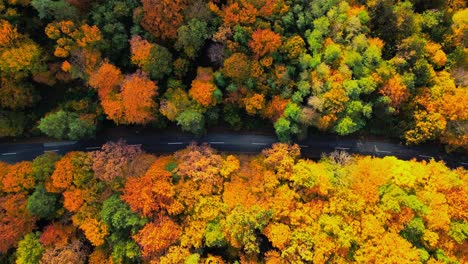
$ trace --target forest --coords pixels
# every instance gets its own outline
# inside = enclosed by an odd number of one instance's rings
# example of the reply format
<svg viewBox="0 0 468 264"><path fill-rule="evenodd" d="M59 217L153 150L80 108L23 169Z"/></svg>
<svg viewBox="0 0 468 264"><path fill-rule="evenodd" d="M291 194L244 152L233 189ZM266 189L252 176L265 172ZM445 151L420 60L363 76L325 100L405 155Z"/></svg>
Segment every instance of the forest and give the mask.
<svg viewBox="0 0 468 264"><path fill-rule="evenodd" d="M190 144L187 148L168 155L158 156L144 152L138 147L119 142L107 142L100 150L89 152L70 152L62 156L49 152L29 161L12 164L0 163L0 263L34 264L67 263L113 264L122 263L178 264L217 263L249 264L258 263L274 264L295 263L468 263L468 170L461 168L449 169L441 162L402 161L394 157L377 158L366 156L352 156L344 152L334 152L317 161L301 158L299 146L277 143L257 155L234 155L219 153L207 145Z"/></svg>
<svg viewBox="0 0 468 264"><path fill-rule="evenodd" d="M93 137L100 128L111 126L142 126L164 128L172 125L200 136L207 128L219 125L238 130L253 130L267 123L282 142L308 137L307 133L363 134L395 138L409 144L440 142L446 145L448 150L468 150L468 55L468 11L465 0L312 0L4 0L0 0L0 137L27 137L45 135L55 138L76 140Z"/></svg>

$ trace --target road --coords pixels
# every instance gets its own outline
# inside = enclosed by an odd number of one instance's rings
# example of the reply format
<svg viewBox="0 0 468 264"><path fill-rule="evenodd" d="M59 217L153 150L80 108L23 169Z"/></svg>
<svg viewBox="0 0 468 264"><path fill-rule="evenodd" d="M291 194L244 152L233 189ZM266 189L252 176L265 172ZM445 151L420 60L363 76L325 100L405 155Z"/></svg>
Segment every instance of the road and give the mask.
<svg viewBox="0 0 468 264"><path fill-rule="evenodd" d="M242 134L231 132L211 132L202 137L198 138L190 134L178 132L147 133L143 132L137 133L133 130L120 131L120 133L110 133L98 136L96 139L76 142L72 141L66 141L39 143L0 143L0 161L12 163L25 160L31 160L47 151L55 152L62 155L70 151L90 151L97 150L108 141L116 141L121 138L131 145L140 145L145 151L156 154L169 153L182 149L192 142L203 143L208 143L214 148L224 152L245 153L258 153L278 141L274 135ZM331 135L311 135L305 140L298 142L303 156L312 159L320 158L323 153L328 153L338 150L346 151L350 153L380 157L393 156L406 160L414 158L421 160L442 160L452 168L461 166L468 169L468 157L464 155L447 155L440 146L434 145L407 146L393 142L381 140L367 140L348 137L339 137Z"/></svg>

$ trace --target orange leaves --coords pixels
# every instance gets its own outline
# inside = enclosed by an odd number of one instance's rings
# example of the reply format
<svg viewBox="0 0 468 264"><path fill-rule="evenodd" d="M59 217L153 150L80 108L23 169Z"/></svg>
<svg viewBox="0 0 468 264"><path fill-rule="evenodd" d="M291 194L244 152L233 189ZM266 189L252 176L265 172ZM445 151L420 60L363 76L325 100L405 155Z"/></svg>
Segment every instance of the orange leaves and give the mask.
<svg viewBox="0 0 468 264"><path fill-rule="evenodd" d="M109 94L117 89L119 85L123 80L123 76L120 69L111 64L105 61L91 76L89 80L89 85L94 88L97 89L99 97L103 100L109 96Z"/></svg>
<svg viewBox="0 0 468 264"><path fill-rule="evenodd" d="M143 8L143 19L141 20L141 24L144 29L148 31L152 34L157 38L168 39L173 39L177 37L177 30L183 22L183 18L182 13L185 9L187 5L186 0L142 0Z"/></svg>
<svg viewBox="0 0 468 264"><path fill-rule="evenodd" d="M151 43L141 37L142 36L134 35L130 41L131 49L131 59L133 63L137 64L140 68L148 62L145 61L149 58L151 50L153 46Z"/></svg>
<svg viewBox="0 0 468 264"><path fill-rule="evenodd" d="M4 20L0 20L0 47L5 47L12 46L17 39L21 37L21 34L17 32L17 29L11 25L8 21Z"/></svg>
<svg viewBox="0 0 468 264"><path fill-rule="evenodd" d="M181 230L180 226L167 217L161 217L154 222L151 222L147 224L133 237L138 244L142 247L142 252L143 256L147 257L152 256L156 256L160 254L170 246L177 241L181 234Z"/></svg>
<svg viewBox="0 0 468 264"><path fill-rule="evenodd" d="M244 100L245 107L248 114L253 115L254 115L260 112L265 106L265 99L263 94L254 93L251 97L246 97Z"/></svg>
<svg viewBox="0 0 468 264"><path fill-rule="evenodd" d="M290 238L291 233L290 235L291 230L290 230L289 226L281 223L275 223L267 226L264 231L265 234L274 247L275 247L283 251Z"/></svg>
<svg viewBox="0 0 468 264"><path fill-rule="evenodd" d="M189 95L196 101L200 104L205 107L211 106L216 104L216 101L214 97L214 93L217 88L213 81L213 72L211 68L205 68L199 67L197 70L197 77L192 83L191 88L189 91Z"/></svg>
<svg viewBox="0 0 468 264"><path fill-rule="evenodd" d="M71 236L74 231L74 227L70 226L65 226L59 223L52 223L45 228L40 238L40 243L46 247L56 247L60 248L66 246L69 242Z"/></svg>
<svg viewBox="0 0 468 264"><path fill-rule="evenodd" d="M98 90L102 106L109 119L111 119L118 124L146 124L154 120L154 112L157 106L154 100L157 93L158 86L148 78L147 74L141 72L137 72L131 75L127 75L124 80L119 69L105 61L101 66L91 77L89 84ZM120 93L117 91L120 85Z"/></svg>
<svg viewBox="0 0 468 264"><path fill-rule="evenodd" d="M67 189L71 186L73 178L73 171L74 167L72 161L74 153L72 152L66 155L56 163L54 172L51 177L52 182L52 186L48 186L47 190L50 192L54 192L54 189L61 190Z"/></svg>
<svg viewBox="0 0 468 264"><path fill-rule="evenodd" d="M153 112L156 108L156 103L154 102L154 98L157 94L157 90L158 88L154 82L149 79L146 75L138 72L134 74L126 77L122 84L122 100L125 111L125 115L126 123L133 124L145 124L153 120L154 120Z"/></svg>
<svg viewBox="0 0 468 264"><path fill-rule="evenodd" d="M280 47L282 43L280 35L268 29L263 30L259 29L252 34L252 39L249 43L249 46L256 57L261 57L276 51Z"/></svg>
<svg viewBox="0 0 468 264"><path fill-rule="evenodd" d="M408 99L410 95L407 88L403 83L401 78L399 75L395 75L389 80L388 80L386 84L380 89L380 93L390 98L392 107L396 108L398 110L401 105L401 104L408 100Z"/></svg>
<svg viewBox="0 0 468 264"><path fill-rule="evenodd" d="M22 236L32 231L35 223L35 218L31 215L27 209L27 193L18 193L16 194L11 194L0 196L0 253L5 254L11 247L15 246Z"/></svg>
<svg viewBox="0 0 468 264"><path fill-rule="evenodd" d="M55 56L65 58L69 56L70 52L78 48L92 48L102 41L102 36L100 30L95 25L91 26L84 24L80 26L75 25L75 23L71 21L62 21L58 22L53 22L47 25L45 32L48 37L57 41L57 45L54 54Z"/></svg>
<svg viewBox="0 0 468 264"><path fill-rule="evenodd" d="M209 82L203 82L198 80L194 80L192 83L191 89L189 91L189 95L196 101L200 104L206 107L207 107L214 104L213 96L213 92L216 90L216 86L213 83Z"/></svg>
<svg viewBox="0 0 468 264"><path fill-rule="evenodd" d="M13 165L9 166L8 171L2 179L1 177L2 190L9 193L18 192L26 190L32 190L35 186L35 180L32 174L32 166L31 162L23 162L17 163Z"/></svg>
<svg viewBox="0 0 468 264"><path fill-rule="evenodd" d="M172 178L172 174L164 169L169 160L169 157L160 157L154 162L146 173L146 174L140 177L134 177L128 178L123 192L122 199L129 204L131 209L147 217L157 214L159 211L164 210L170 211L175 191L171 182Z"/></svg>

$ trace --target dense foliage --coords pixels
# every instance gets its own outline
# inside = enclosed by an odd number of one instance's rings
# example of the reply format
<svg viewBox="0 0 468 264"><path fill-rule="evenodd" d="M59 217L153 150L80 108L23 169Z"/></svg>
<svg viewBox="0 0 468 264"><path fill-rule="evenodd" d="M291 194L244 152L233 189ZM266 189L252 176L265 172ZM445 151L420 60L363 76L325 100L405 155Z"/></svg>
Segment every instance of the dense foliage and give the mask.
<svg viewBox="0 0 468 264"><path fill-rule="evenodd" d="M350 155L344 152L335 152L316 162L301 158L298 145L277 144L255 156L219 154L207 145L192 145L171 155L157 156L144 153L137 147L127 145L123 142L110 143L93 153L72 152L60 157L53 153L47 153L30 162L11 164L0 163L0 262L5 263L162 263L369 263L466 263L468 259L468 172L462 168L450 170L441 162L402 161L392 157L378 158Z"/></svg>
<svg viewBox="0 0 468 264"><path fill-rule="evenodd" d="M282 141L306 137L308 130L327 131L343 135L361 132L400 138L411 145L429 141L440 141L453 148L468 149L468 81L466 73L468 69L468 9L464 0L432 1L408 0L310 0L107 0L0 0L0 136L34 135L40 132L58 138L77 139L91 137L105 117L121 125L137 124L164 127L172 122L187 131L202 135L208 125L226 124L235 129L248 129L257 127L268 120Z"/></svg>

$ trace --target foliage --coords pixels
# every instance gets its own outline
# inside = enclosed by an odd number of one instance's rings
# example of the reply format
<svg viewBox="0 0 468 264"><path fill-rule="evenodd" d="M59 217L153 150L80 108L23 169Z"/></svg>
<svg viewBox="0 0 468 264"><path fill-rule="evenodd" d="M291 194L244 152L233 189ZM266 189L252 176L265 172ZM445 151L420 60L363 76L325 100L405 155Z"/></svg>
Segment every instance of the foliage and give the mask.
<svg viewBox="0 0 468 264"><path fill-rule="evenodd" d="M52 137L59 139L67 139L76 140L90 137L94 135L96 130L95 124L88 123L89 121L81 119L79 114L75 113L61 110L60 111L50 114L40 120L38 128L45 134Z"/></svg>

